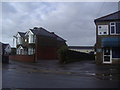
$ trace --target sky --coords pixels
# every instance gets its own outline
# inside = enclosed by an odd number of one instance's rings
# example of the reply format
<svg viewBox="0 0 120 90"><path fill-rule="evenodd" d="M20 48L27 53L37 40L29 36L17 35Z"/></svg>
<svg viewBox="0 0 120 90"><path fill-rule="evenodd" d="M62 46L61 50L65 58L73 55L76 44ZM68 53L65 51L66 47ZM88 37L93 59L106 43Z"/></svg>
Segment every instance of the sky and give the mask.
<svg viewBox="0 0 120 90"><path fill-rule="evenodd" d="M0 42L1 41L5 43L9 43L12 47L13 43L13 35L17 35L16 34L18 31L23 32L25 32L35 27L42 27L51 32L55 32L58 35L66 40L68 45L71 46L91 46L95 44L96 40L96 28L94 23L94 19L101 17L114 12L118 10L118 3L116 2L3 2L1 3L0 4L0 8L2 5L2 9L0 10L2 13L2 18L0 18L0 21L2 21L2 30L0 30L2 35L2 41L0 38Z"/></svg>

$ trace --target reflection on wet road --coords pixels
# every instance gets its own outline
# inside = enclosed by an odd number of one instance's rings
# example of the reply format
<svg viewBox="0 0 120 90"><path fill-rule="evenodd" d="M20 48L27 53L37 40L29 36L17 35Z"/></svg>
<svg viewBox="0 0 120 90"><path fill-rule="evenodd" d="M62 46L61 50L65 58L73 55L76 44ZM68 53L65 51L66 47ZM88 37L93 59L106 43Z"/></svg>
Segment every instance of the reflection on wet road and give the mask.
<svg viewBox="0 0 120 90"><path fill-rule="evenodd" d="M25 63L15 62L11 61L9 65L3 65L3 87L6 88L57 88L66 88L64 87L70 88L74 87L75 88L94 88L115 87L119 87L119 76L120 78L119 67L117 66L103 65L99 65L99 66L94 63L94 61L83 61L69 64L63 65L58 64L57 61L41 61L37 63Z"/></svg>

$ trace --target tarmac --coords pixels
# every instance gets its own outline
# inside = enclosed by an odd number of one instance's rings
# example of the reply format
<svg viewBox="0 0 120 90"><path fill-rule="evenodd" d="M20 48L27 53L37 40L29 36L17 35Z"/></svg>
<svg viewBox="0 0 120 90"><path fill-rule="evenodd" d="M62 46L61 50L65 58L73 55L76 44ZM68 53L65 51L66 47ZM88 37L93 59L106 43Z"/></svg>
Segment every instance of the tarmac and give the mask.
<svg viewBox="0 0 120 90"><path fill-rule="evenodd" d="M114 88L118 88L119 86L120 78L120 71L119 73L120 67L117 65L96 65L93 59L92 61L89 60L77 62L66 64L60 64L59 65L58 60L40 60L39 62L35 63L27 63L12 61L8 64L3 65L3 69L2 67L3 73L3 88L13 88L11 87L18 88L108 88L108 86ZM18 80L16 81L22 82L22 78L24 83L26 84L22 85L19 83L12 82ZM33 82L41 83L41 85L37 84L37 85ZM11 86L8 82L8 81L13 83L12 84ZM38 77L38 78L39 81L36 80L38 79L34 77ZM62 84L61 86L61 82L66 84ZM26 80L24 82L24 79L28 79ZM83 84L88 84L86 85L81 85ZM10 75L9 76L9 77L6 76ZM64 80L68 79L67 80L67 81ZM48 80L50 79L51 81ZM74 85L73 83L74 80ZM31 83L26 83L29 82ZM53 83L52 85L50 84ZM10 76L11 75L13 76ZM70 82L67 82L68 81ZM42 83L43 82L45 83Z"/></svg>

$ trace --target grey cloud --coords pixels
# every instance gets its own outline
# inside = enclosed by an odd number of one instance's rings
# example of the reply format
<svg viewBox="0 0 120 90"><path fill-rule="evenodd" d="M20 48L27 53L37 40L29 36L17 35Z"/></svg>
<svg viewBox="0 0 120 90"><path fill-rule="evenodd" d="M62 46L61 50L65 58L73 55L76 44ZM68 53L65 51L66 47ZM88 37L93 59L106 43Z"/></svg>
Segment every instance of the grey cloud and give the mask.
<svg viewBox="0 0 120 90"><path fill-rule="evenodd" d="M3 19L3 36L4 40L2 41L10 42L8 43L12 44L12 36L16 34L17 31L26 31L30 28L34 28L32 27L36 26L40 27L41 26L45 28L50 31L52 31L59 35L65 39L67 40L68 45L94 45L95 43L95 27L94 20L95 18L103 16L109 13L117 11L117 2L111 3L107 2L107 3L102 2L98 3L92 2L88 3L90 2L69 3L71 2L63 3L56 3L52 2L48 3L41 3L43 2L33 3L28 2L26 3L8 3L5 5L3 5L3 8L7 8L2 11L4 13ZM9 40L8 38L9 36Z"/></svg>

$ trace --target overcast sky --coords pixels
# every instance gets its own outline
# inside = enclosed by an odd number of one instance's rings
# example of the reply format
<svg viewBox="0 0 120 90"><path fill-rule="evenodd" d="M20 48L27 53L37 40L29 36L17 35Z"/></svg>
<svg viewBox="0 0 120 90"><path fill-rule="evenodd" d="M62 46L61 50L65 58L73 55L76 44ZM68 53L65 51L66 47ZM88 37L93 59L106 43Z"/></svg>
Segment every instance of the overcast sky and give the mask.
<svg viewBox="0 0 120 90"><path fill-rule="evenodd" d="M32 3L34 2L2 2L2 42L9 43L12 47L13 43L13 35L15 35L18 31L25 32L29 30L29 29L37 26L38 27L42 27L46 29L51 32L55 32L58 35L67 40L67 44L70 45L78 46L85 45L94 45L95 43L95 28L94 19L105 15L109 14L118 10L118 3L116 2L74 2L76 3L70 2L63 2L65 3L59 2L36 2Z"/></svg>

